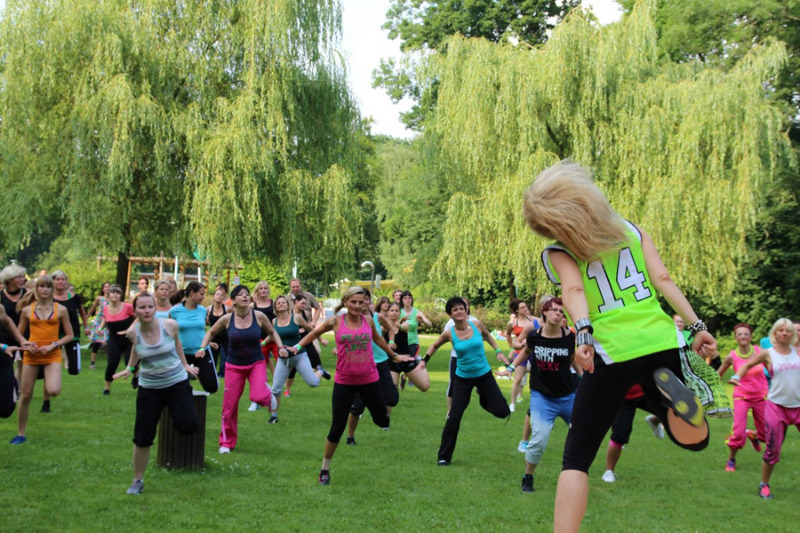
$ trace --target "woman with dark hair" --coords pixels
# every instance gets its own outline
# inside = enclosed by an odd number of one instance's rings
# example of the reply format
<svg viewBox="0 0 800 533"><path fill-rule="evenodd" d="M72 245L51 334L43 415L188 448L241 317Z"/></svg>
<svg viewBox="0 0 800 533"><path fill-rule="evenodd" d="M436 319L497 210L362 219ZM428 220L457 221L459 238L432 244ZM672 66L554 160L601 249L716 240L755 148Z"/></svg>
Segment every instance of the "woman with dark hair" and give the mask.
<svg viewBox="0 0 800 533"><path fill-rule="evenodd" d="M438 455L438 466L449 466L456 446L462 416L469 404L473 389L477 389L481 407L499 419L510 416L510 410L487 361L483 341L488 342L498 355L502 353L487 328L477 319L470 318L466 301L460 297L452 297L446 303L445 310L454 322L453 327L445 330L427 350L422 364L423 368L440 346L450 341L456 353L456 366L452 384L452 400L446 423L443 430Z"/></svg>
<svg viewBox="0 0 800 533"><path fill-rule="evenodd" d="M18 434L11 441L12 445L26 442L26 429L31 401L37 376L41 367L44 371L45 389L51 398L60 395L62 379L61 373L62 355L61 349L74 338L68 312L65 308L53 300L53 284L50 276L44 275L37 279L33 290L22 297L17 305L20 315L19 331L29 331L30 348L23 353L23 362L20 382L21 392L18 427ZM60 330L65 333L60 337Z"/></svg>
<svg viewBox="0 0 800 533"><path fill-rule="evenodd" d="M400 317L405 318L408 324L408 338L409 346L411 351L410 355L416 357L419 350L418 326L420 321L425 324L427 328L431 328L432 324L428 318L418 309L413 306L414 300L413 296L410 291L402 291L401 298L402 308Z"/></svg>
<svg viewBox="0 0 800 533"><path fill-rule="evenodd" d="M122 288L114 283L109 289L108 295L109 303L100 312L101 320L99 327L107 327L109 332L107 347L107 367L105 373L105 380L104 395L110 395L110 387L121 358L127 366L130 354L131 346L125 334L127 330L136 318L131 304L122 301ZM132 384L135 389L138 385L138 379L135 375Z"/></svg>
<svg viewBox="0 0 800 533"><path fill-rule="evenodd" d="M509 321L506 328L505 335L508 344L511 351L508 359L513 360L519 352L525 348L526 339L520 336L525 328L538 329L528 307L525 301L519 299L515 299L510 302L509 308L514 315L513 319ZM511 392L511 399L509 406L511 412L515 412L515 403L521 401L524 384L524 378L528 370L528 359L526 358L523 363L516 366L515 371L512 377L513 381Z"/></svg>
<svg viewBox="0 0 800 533"><path fill-rule="evenodd" d="M68 278L66 274L61 270L57 270L51 274L54 286L53 299L65 307L68 311L75 338L64 347L67 357L67 366L69 375L78 375L81 369L80 350L80 332L85 330L88 335L89 331L87 320L87 315L83 305L83 299L77 294L69 291ZM45 402L49 402L46 397ZM81 322L83 326L81 329Z"/></svg>
<svg viewBox="0 0 800 533"><path fill-rule="evenodd" d="M551 281L562 286L562 301L577 331L575 360L585 371L575 398L556 495L554 526L556 532L578 532L588 501L588 470L629 389L638 382L670 438L681 447L695 451L704 449L710 439L702 402L682 382L681 351L686 344L671 319L661 308L655 294L656 288L685 320L695 334L692 348L702 355L710 355L716 348L716 342L669 275L649 235L617 214L584 168L572 163L562 162L541 172L525 193L523 211L528 224L534 232L556 242L543 250L542 261Z"/></svg>
<svg viewBox="0 0 800 533"><path fill-rule="evenodd" d="M226 290L218 285L213 297L212 304L208 309L207 313L206 322L208 327L212 327L222 317L230 311L224 302L229 298ZM209 344L214 358L218 362L217 377L224 377L224 369L226 361L226 347L228 340L226 331L223 331L212 338Z"/></svg>
<svg viewBox="0 0 800 533"><path fill-rule="evenodd" d="M384 333L384 339L391 340L390 345L397 354L411 355L412 349L408 340L408 331L410 327L407 321L401 317L401 305L393 301L389 306L387 313L394 335L388 331ZM398 363L389 361L393 384L397 387L401 377L406 378L417 388L422 392L426 392L430 387L430 379L426 367L420 364L421 358L414 355L414 361Z"/></svg>
<svg viewBox="0 0 800 533"><path fill-rule="evenodd" d="M93 316L89 329L89 335L91 354L90 370L95 370L96 366L96 357L99 350L107 343L108 337L108 331L106 327L100 327L102 310L109 304L108 294L111 284L106 281L101 287L99 294L95 299L87 312L87 316Z"/></svg>
<svg viewBox="0 0 800 533"><path fill-rule="evenodd" d="M206 310L201 304L204 299L206 290L204 285L196 281L191 281L186 286L184 290L179 292L182 302L174 306L170 311L170 317L178 322L181 343L185 348L185 353L194 354L194 358L190 360L190 364L196 365L199 370L197 377L203 389L211 394L217 392L219 385L214 357L210 349L199 350L205 334L206 322ZM208 343L202 346L208 347Z"/></svg>
<svg viewBox="0 0 800 533"><path fill-rule="evenodd" d="M277 408L277 402L272 394L267 382L265 360L260 348L260 339L269 335L279 346L279 355L283 357L289 356L280 337L264 314L251 309L250 293L246 286L239 285L230 292L234 311L223 316L206 332L195 357L201 356L206 350L211 339L223 330L227 330L228 339L227 360L225 371L226 381L223 395L222 422L219 444L219 454L229 454L238 443L238 405L247 380L250 385L250 400L273 411Z"/></svg>
<svg viewBox="0 0 800 533"><path fill-rule="evenodd" d="M168 410L176 428L182 435L197 432L198 422L188 376L197 374L198 370L187 363L179 338L177 323L173 320L156 317L155 299L151 293L139 292L132 302L137 321L126 333L127 339L134 347L129 363L123 371L115 374L112 379L128 378L135 370L137 363L141 360L136 406L136 419L134 431L133 463L134 479L126 493L130 495L142 494L143 489L143 478L149 459L158 424L165 406Z"/></svg>
<svg viewBox="0 0 800 533"><path fill-rule="evenodd" d="M389 413L384 399L372 350L373 341L393 359L401 361L413 360L408 356L397 356L378 333L371 318L362 314L368 303L365 290L357 286L352 286L344 293L341 303L336 309L333 317L318 324L316 328L307 334L292 350L300 350L309 345L321 335L329 331L334 331L336 340L336 354L337 360L332 397L332 422L325 444L325 450L318 480L321 485L330 485L330 463L346 427L350 410L356 394L360 396L372 416L373 422L384 430L388 430L390 422ZM341 309L346 309L346 313L339 315Z"/></svg>

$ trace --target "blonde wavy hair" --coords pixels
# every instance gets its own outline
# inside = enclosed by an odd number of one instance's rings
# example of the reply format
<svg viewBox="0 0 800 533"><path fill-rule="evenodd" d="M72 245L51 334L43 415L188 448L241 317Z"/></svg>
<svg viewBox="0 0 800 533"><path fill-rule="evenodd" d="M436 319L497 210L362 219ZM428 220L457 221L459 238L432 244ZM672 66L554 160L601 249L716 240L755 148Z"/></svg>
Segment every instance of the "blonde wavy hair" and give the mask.
<svg viewBox="0 0 800 533"><path fill-rule="evenodd" d="M550 167L540 173L524 194L523 214L528 224L533 231L546 238L556 240L562 244L580 260L589 261L596 259L602 252L614 248L627 239L627 229L622 218L615 212L602 192L597 188L588 170L566 159Z"/></svg>
<svg viewBox="0 0 800 533"><path fill-rule="evenodd" d="M773 346L776 344L776 337L775 335L778 330L782 328L785 328L791 332L792 336L789 342L789 345L794 345L797 340L797 333L791 320L787 318L780 318L774 323L769 332L768 336Z"/></svg>

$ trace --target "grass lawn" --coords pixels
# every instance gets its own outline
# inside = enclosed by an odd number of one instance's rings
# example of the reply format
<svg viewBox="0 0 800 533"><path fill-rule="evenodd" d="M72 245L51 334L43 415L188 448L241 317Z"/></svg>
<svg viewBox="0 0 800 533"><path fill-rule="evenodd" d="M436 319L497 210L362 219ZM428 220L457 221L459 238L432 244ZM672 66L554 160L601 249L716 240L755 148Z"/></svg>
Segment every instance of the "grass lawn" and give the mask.
<svg viewBox="0 0 800 533"><path fill-rule="evenodd" d="M356 434L357 446L340 446L332 462L330 487L316 484L325 438L329 429L331 381L311 390L298 378L290 396L282 401L279 424L267 425L268 411L249 412L246 394L240 405L238 447L229 455L217 455L222 391L209 398L206 438L206 465L203 471L169 471L156 466L156 445L145 478L145 492L139 497L124 494L132 479L131 451L136 393L127 381L113 384L111 396L102 396L105 356L101 351L97 370L90 372L88 352L84 350L83 371L78 377L64 374L62 395L53 401L51 414L41 414L42 382L37 382L28 428L28 443L14 446L6 443L16 434L16 415L0 422L0 531L248 531L551 531L554 496L566 426L557 420L547 451L536 473L534 495L520 493L524 456L517 452L525 410L521 403L509 422L496 419L481 409L475 397L465 415L452 465L445 468L436 466L439 438L444 422L449 346L444 346L430 362L432 388L425 394L407 386L393 415L391 431L382 433L365 415ZM712 444L702 453L691 453L653 437L640 414L617 469L618 483L603 484L605 442L590 473L590 500L583 531L795 531L800 490L800 437L791 429L771 482L775 500L763 501L757 496L761 459L749 446L738 454L737 473L724 472L727 449L723 442L731 420L711 420ZM335 365L328 347L322 361L331 370ZM500 386L508 396L511 382L501 379ZM433 339L423 337L423 351Z"/></svg>

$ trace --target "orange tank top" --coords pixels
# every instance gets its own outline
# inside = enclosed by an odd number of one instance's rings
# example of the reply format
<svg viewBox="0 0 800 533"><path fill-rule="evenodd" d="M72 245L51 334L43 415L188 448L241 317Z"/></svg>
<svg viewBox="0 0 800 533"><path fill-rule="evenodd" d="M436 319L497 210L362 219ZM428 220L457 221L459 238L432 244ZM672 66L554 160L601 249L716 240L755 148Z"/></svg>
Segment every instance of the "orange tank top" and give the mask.
<svg viewBox="0 0 800 533"><path fill-rule="evenodd" d="M60 322L58 316L58 303L54 301L52 314L48 317L44 318L40 318L35 314L36 303L30 306L29 324L30 330L30 341L35 343L39 346L45 346L59 340L59 332ZM26 351L24 355L28 357L37 358L49 358L60 355L61 348L57 348L43 355L34 355Z"/></svg>

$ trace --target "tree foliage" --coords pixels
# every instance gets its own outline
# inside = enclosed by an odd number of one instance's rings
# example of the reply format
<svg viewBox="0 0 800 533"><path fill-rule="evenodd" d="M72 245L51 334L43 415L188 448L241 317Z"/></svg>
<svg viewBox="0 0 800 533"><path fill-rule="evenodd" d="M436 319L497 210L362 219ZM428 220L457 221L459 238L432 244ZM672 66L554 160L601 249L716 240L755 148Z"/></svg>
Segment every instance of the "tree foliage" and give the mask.
<svg viewBox="0 0 800 533"><path fill-rule="evenodd" d="M794 168L794 157L785 132L786 120L764 89L786 62L785 46L774 42L753 48L729 72L703 66L660 61L653 15L654 1L644 1L622 22L600 28L582 13L575 12L556 28L546 44L534 50L473 39L453 38L448 44L448 55L437 57L434 68L440 82L436 114L425 128L440 144L440 164L449 188L458 191L448 203L442 250L433 271L439 276L454 279L459 286L487 287L510 273L525 288L547 285L537 257L544 243L525 228L520 212L522 192L540 170L567 156L594 170L599 184L617 210L649 231L680 285L714 301L731 296L744 262L751 255L745 238L755 224L763 189L787 168Z"/></svg>
<svg viewBox="0 0 800 533"><path fill-rule="evenodd" d="M56 217L68 233L92 234L98 250L149 253L197 250L215 263L264 256L286 264L315 254L330 271L352 267L354 246L362 240L362 228L353 202L349 201L357 171L362 127L345 79L344 69L334 49L341 25L339 0L290 0L218 2L152 0L89 2L78 0L42 0L23 2L9 0L2 22L0 44L0 129L2 208L15 213L0 230L3 248L12 249L41 230L50 217Z"/></svg>

